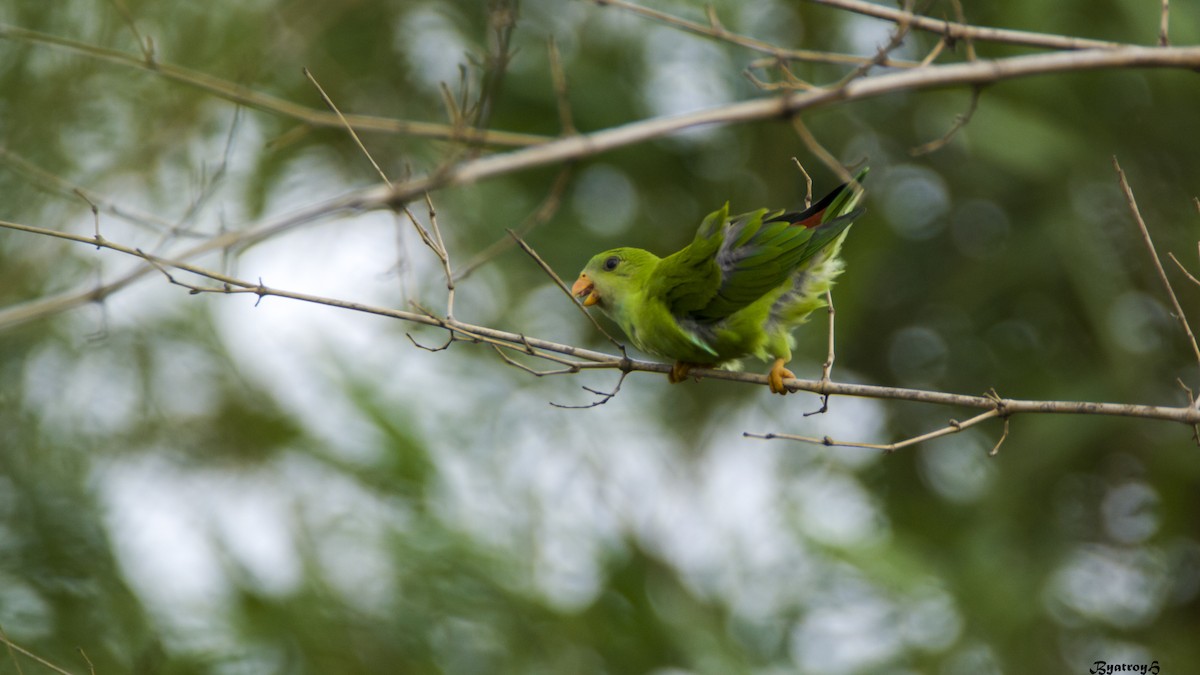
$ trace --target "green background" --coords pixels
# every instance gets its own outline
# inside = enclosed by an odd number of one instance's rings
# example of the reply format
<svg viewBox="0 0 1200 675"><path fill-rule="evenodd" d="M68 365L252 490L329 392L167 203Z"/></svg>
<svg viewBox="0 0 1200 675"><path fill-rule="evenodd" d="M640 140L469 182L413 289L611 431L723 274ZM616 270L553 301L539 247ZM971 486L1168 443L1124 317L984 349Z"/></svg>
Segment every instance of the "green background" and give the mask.
<svg viewBox="0 0 1200 675"><path fill-rule="evenodd" d="M986 456L1004 430L997 421L887 456L871 451L744 439L743 431L796 433L870 442L900 441L974 413L918 404L834 398L829 414L804 418L820 401L716 380L670 386L662 376L635 372L608 404L583 411L554 408L597 400L579 387L612 388L615 371L537 378L504 364L489 346L458 343L436 354L412 346L442 344L443 331L275 298L191 294L156 273L104 301L0 330L0 628L16 645L75 673L326 673L1086 673L1098 662L1160 665L1164 675L1200 668L1200 453L1186 425L1109 417L1016 416L997 457ZM488 93L488 127L551 137L562 133L546 41L559 46L573 122L581 132L763 96L742 71L762 55L590 2L208 1L19 2L0 7L0 22L93 45L81 55L8 34L0 43L0 218L90 236L97 227L87 205L64 184L86 187L142 220L102 212L99 229L109 240L166 253L380 180L345 132L238 106L146 70L104 60L99 49L141 54L122 7L158 60L322 110L305 66L345 112L445 123L441 83ZM1200 379L1122 197L1110 160L1120 158L1159 249L1197 271L1200 77L1192 71L1122 70L1048 75L987 86L972 121L941 151L917 157L909 150L944 134L971 101L967 88L890 95L805 113L804 124L842 162L870 161L867 209L845 243L846 273L836 288L838 380L1012 397L1183 405ZM561 194L551 190L559 165L516 173L433 194L452 262L458 267L524 221L550 193L562 206L526 239L567 280L597 251L630 244L667 254L688 242L703 215L730 199L734 211L799 205L804 187L792 156L812 172L819 195L837 183L783 120L690 131L579 160ZM377 212L343 215L198 264L276 287L392 307L444 309L442 270L402 217ZM525 255L509 250L458 284L455 316L466 321L595 349L611 349ZM107 250L0 230L0 308L87 290L145 264ZM724 27L780 46L870 54L887 41L891 25L804 2L715 3ZM964 3L969 22L1149 45L1157 41L1158 3L1088 1ZM431 171L470 148L406 135L363 133L364 144L392 179ZM794 371L815 378L825 354L824 316L800 331ZM1177 46L1200 42L1197 8L1175 2L1170 35ZM514 17L508 68L489 68L503 14ZM817 84L837 81L846 68L795 64L794 73ZM1200 318L1197 290L1167 261L1185 310ZM894 55L919 61L937 38L913 33ZM11 651L0 672L48 672L28 657ZM704 23L703 7L680 2L652 6ZM1034 51L977 43L984 59ZM926 15L954 16L948 3L932 3Z"/></svg>

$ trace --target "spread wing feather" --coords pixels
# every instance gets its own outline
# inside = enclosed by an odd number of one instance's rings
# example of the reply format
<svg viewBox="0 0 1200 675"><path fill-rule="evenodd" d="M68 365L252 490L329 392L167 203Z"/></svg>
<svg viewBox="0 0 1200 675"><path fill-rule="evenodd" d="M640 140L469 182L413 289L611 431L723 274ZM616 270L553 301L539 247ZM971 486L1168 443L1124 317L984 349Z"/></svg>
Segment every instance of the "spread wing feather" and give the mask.
<svg viewBox="0 0 1200 675"><path fill-rule="evenodd" d="M805 262L842 234L863 210L854 208L861 193L859 185L844 184L802 212L769 212L763 209L729 218L728 204L706 217L689 247L659 261L648 290L651 297L661 297L674 316L704 323L718 321L749 305L782 284ZM854 178L858 183L865 175L865 169Z"/></svg>

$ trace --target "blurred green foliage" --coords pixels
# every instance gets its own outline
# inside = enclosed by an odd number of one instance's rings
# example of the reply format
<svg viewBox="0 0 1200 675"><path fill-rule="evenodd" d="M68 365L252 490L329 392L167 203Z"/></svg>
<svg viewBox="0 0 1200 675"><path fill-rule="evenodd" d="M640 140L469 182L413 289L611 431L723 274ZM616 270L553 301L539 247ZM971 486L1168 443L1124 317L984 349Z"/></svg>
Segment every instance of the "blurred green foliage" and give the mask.
<svg viewBox="0 0 1200 675"><path fill-rule="evenodd" d="M1015 417L998 457L986 457L1003 430L995 423L891 456L745 440L741 431L784 431L886 442L936 429L961 411L834 399L828 416L802 418L817 402L714 381L669 387L659 378L634 374L609 404L581 412L547 406L595 401L577 387L612 388L613 375L535 378L466 343L432 354L410 344L440 345L440 333L276 299L189 294L154 277L77 310L0 331L0 630L17 645L73 673L562 673L1084 673L1097 662L1161 665L1163 674L1189 672L1200 664L1200 456L1187 428L1130 418ZM758 54L584 1L122 2L19 2L0 8L0 22L92 45L90 54L0 35L0 218L91 235L96 221L65 180L162 221L142 228L106 210L99 221L107 239L164 252L379 180L346 133L235 105L145 70L103 60L101 49L142 55L126 12L152 58L320 110L324 104L300 71L306 66L344 112L444 122L445 100L491 83L490 128L556 137L561 129L546 40L560 46L573 124L584 133L663 114L763 96L741 72ZM1158 245L1197 271L1200 81L1193 72L1131 70L1045 76L987 86L973 119L943 150L915 158L909 150L942 135L970 103L966 89L900 94L811 112L803 121L841 161L872 163L867 215L850 235L837 294L837 379L1029 398L1182 404L1200 380L1123 202L1110 162L1119 156ZM629 244L667 253L687 242L700 218L728 198L735 210L799 204L804 185L790 158L800 158L823 193L836 180L805 148L789 123L774 121L688 132L578 161L557 213L527 239L566 278L598 250ZM445 294L439 267L402 220L370 213L322 224L203 264L287 288L402 307L412 300L439 311ZM529 260L510 250L459 284L459 317L595 349L607 348ZM0 308L87 289L139 266L112 253L0 230ZM433 195L453 260L459 266L524 221L547 195L559 166L443 190ZM892 27L820 5L778 1L714 3L726 28L785 46L871 53ZM1145 44L1157 39L1158 5L1132 1L964 3L973 23ZM373 133L363 141L392 178L477 150L415 136ZM800 334L796 372L814 377L826 352L822 319ZM1175 45L1200 43L1198 9L1176 2L1170 30ZM515 18L507 70L493 72L504 17ZM1200 318L1199 291L1171 269L1185 309ZM24 653L11 650L0 672L43 672ZM897 54L919 60L936 38L914 33ZM795 64L797 76L833 82L844 69ZM666 1L653 7L705 22L697 5ZM1030 51L976 43L982 59ZM953 16L949 3L933 2L926 14Z"/></svg>

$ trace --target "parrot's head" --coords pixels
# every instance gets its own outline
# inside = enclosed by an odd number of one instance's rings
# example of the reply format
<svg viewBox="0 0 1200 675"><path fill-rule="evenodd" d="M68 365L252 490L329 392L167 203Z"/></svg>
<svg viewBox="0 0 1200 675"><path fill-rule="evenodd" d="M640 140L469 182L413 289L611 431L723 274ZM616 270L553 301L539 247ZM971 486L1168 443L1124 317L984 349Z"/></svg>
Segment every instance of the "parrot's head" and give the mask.
<svg viewBox="0 0 1200 675"><path fill-rule="evenodd" d="M644 288L659 258L650 252L635 248L617 248L596 255L587 264L572 287L572 294L581 299L584 306L597 305L606 312L612 313L629 294Z"/></svg>

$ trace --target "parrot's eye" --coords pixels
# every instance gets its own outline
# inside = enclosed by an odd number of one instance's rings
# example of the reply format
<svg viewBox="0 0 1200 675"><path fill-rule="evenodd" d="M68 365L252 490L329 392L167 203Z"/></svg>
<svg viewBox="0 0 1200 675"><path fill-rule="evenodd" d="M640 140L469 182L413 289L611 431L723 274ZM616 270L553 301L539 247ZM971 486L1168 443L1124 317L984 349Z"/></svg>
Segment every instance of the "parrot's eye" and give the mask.
<svg viewBox="0 0 1200 675"><path fill-rule="evenodd" d="M613 271L617 267L620 262L620 258L616 256L611 256L605 260L603 266L605 271Z"/></svg>

